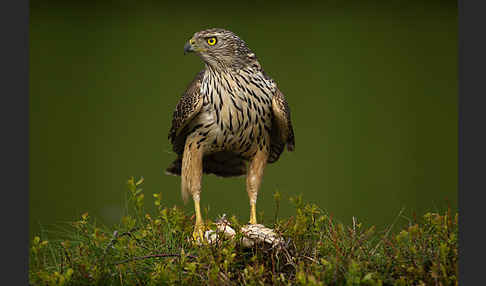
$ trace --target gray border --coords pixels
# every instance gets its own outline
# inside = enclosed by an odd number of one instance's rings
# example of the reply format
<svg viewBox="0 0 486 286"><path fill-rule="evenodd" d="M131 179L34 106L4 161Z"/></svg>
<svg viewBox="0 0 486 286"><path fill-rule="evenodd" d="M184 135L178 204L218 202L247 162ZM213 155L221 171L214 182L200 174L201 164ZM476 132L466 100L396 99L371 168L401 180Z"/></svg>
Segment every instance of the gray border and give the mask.
<svg viewBox="0 0 486 286"><path fill-rule="evenodd" d="M2 163L2 205L0 212L2 219L2 236L3 256L6 262L2 272L2 285L28 285L28 205L28 133L29 103L28 98L29 36L28 32L29 18L29 1L23 1L3 1L1 7L0 23L2 39L0 46L2 50L2 58L0 66L2 70L0 114L0 120L2 124L0 141L3 146L0 162Z"/></svg>
<svg viewBox="0 0 486 286"><path fill-rule="evenodd" d="M484 242L484 238L480 230L484 225L484 200L478 198L486 192L485 176L486 155L485 151L486 145L485 127L486 121L485 103L486 89L486 63L485 18L486 4L485 0L467 1L458 1L459 23L459 119L459 254L459 277L461 285L481 285L474 282L483 280L484 252L480 248Z"/></svg>

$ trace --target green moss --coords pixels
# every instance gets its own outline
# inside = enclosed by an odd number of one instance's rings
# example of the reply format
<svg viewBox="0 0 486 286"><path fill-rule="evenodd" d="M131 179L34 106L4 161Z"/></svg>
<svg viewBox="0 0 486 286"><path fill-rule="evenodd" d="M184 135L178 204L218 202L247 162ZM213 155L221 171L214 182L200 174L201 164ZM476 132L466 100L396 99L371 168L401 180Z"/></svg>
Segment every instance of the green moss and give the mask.
<svg viewBox="0 0 486 286"><path fill-rule="evenodd" d="M242 248L236 241L221 238L218 245L195 246L191 241L194 219L180 208L163 206L162 194L153 195L156 213L149 214L144 210L142 185L143 179L136 182L132 177L128 182L129 203L132 207L121 220L120 224L108 228L100 226L86 213L61 233L56 234L57 240L37 236L30 242L29 280L32 285L171 285L175 284L226 285L230 284L239 285L398 285L457 285L458 269L458 228L457 213L452 214L450 210L443 214L429 213L396 233L376 234L374 227L365 227L354 219L350 227L331 218L314 204L304 202L301 196L290 199L296 209L295 216L280 220L276 212L273 228L284 236L286 243L283 248L274 248L264 245L258 245L249 249ZM234 216L229 221L237 228L242 225ZM280 203L280 194L275 194L277 209Z"/></svg>

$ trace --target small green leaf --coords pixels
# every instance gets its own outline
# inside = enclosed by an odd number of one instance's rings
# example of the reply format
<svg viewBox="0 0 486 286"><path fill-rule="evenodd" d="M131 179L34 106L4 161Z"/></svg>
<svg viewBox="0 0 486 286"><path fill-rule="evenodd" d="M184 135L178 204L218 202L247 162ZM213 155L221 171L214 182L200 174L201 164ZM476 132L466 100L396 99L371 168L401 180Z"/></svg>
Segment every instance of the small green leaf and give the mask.
<svg viewBox="0 0 486 286"><path fill-rule="evenodd" d="M137 186L141 185L144 181L143 175L135 184Z"/></svg>

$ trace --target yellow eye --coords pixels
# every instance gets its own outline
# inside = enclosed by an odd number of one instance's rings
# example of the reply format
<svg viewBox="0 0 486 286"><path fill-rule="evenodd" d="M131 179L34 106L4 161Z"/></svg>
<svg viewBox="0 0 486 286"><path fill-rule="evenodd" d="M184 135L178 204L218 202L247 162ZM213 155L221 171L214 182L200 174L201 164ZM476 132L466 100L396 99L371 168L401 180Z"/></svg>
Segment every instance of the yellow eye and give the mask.
<svg viewBox="0 0 486 286"><path fill-rule="evenodd" d="M212 38L208 38L207 41L208 44L211 45L211 46L216 44L216 38L214 37L210 37Z"/></svg>

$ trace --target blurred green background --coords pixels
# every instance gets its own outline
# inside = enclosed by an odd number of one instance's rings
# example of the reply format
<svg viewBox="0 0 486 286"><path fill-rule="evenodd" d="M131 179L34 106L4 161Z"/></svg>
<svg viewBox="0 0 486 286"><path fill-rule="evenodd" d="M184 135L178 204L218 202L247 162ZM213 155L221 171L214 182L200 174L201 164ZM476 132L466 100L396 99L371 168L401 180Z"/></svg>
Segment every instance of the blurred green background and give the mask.
<svg viewBox="0 0 486 286"><path fill-rule="evenodd" d="M144 176L145 204L152 206L152 193L162 192L165 205L183 205L180 195L180 177L165 176L164 170L175 157L167 139L172 113L179 98L196 73L204 66L196 55L183 56L183 44L197 31L212 27L226 28L238 34L258 56L266 72L273 77L289 101L296 137L296 152L284 154L278 162L267 167L258 199L257 210L264 211L264 222L273 222L274 204L272 194L278 189L283 197L280 213L283 217L294 214L287 197L302 194L304 200L313 202L343 222L350 223L353 216L382 230L393 222L403 206L405 216L445 209L448 205L457 210L457 8L455 2L391 1L372 2L330 1L303 4L256 2L235 4L208 2L170 4L134 1L109 2L52 2L32 1L30 20L30 235L36 233L43 227L76 219L85 211L104 224L116 223L124 213L126 182L129 176ZM246 221L250 214L244 178L222 179L207 175L203 179L202 206L209 209L210 219L224 212ZM193 211L192 201L184 207L189 212Z"/></svg>

